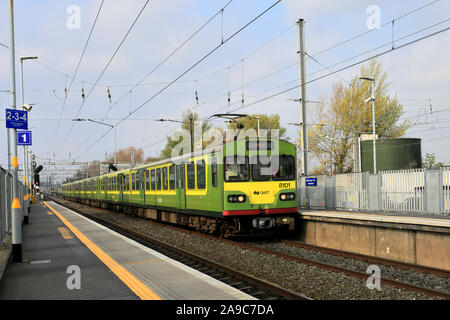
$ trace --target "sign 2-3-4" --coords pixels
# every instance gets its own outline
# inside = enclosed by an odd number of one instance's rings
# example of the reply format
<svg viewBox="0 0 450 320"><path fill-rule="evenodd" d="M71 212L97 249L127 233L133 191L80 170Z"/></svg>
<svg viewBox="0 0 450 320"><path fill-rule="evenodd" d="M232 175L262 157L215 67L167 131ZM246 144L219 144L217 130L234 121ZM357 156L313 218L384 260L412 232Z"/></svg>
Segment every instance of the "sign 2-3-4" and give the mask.
<svg viewBox="0 0 450 320"><path fill-rule="evenodd" d="M27 116L27 111L23 111L14 109L6 109L6 128L19 129L28 129Z"/></svg>

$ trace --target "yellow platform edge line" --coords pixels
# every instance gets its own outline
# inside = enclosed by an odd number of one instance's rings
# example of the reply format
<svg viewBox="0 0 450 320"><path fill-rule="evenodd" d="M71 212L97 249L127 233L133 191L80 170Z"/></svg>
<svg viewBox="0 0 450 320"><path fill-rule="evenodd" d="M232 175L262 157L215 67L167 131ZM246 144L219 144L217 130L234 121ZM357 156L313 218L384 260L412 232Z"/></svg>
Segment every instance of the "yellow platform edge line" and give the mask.
<svg viewBox="0 0 450 320"><path fill-rule="evenodd" d="M126 285L139 297L143 300L163 300L161 298L127 270L112 258L99 247L95 244L80 231L75 227L65 218L57 211L44 201L44 203L75 235L81 241L114 273Z"/></svg>

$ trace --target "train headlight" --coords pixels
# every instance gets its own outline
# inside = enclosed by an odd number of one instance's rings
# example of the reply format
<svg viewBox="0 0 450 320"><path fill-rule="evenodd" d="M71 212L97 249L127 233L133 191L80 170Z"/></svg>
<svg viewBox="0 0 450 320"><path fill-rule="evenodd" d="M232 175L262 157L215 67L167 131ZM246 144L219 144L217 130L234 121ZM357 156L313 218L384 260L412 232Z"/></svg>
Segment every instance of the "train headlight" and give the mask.
<svg viewBox="0 0 450 320"><path fill-rule="evenodd" d="M282 193L281 195L280 193L280 197L279 195L281 201L283 201L294 200L295 198L295 193Z"/></svg>
<svg viewBox="0 0 450 320"><path fill-rule="evenodd" d="M246 200L246 196L244 195L229 195L227 198L228 202L233 203L241 202L240 203L247 201Z"/></svg>

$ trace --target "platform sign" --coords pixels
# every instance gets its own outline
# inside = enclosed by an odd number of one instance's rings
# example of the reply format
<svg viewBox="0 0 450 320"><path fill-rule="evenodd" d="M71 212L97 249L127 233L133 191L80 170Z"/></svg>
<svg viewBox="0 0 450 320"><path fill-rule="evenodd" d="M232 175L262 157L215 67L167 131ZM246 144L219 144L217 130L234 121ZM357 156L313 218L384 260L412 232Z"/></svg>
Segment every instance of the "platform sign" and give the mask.
<svg viewBox="0 0 450 320"><path fill-rule="evenodd" d="M32 145L32 136L31 131L17 131L17 145Z"/></svg>
<svg viewBox="0 0 450 320"><path fill-rule="evenodd" d="M18 110L14 109L6 109L6 128L27 130L28 128L28 118L27 111Z"/></svg>
<svg viewBox="0 0 450 320"><path fill-rule="evenodd" d="M317 186L317 178L305 178L305 182L306 186Z"/></svg>

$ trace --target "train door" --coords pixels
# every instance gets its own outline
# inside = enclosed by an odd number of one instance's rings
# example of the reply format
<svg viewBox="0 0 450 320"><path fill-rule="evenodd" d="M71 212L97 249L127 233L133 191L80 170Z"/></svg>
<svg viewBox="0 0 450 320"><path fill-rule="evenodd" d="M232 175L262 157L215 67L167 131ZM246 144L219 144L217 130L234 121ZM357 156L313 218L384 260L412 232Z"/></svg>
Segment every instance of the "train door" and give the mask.
<svg viewBox="0 0 450 320"><path fill-rule="evenodd" d="M136 178L137 176L137 188L139 191L139 196L138 203L141 204L145 204L145 179L144 170L139 170L137 173Z"/></svg>
<svg viewBox="0 0 450 320"><path fill-rule="evenodd" d="M176 169L176 207L179 209L184 209L186 208L186 204L185 183L185 167L184 163L177 166Z"/></svg>
<svg viewBox="0 0 450 320"><path fill-rule="evenodd" d="M103 183L101 185L103 188L103 190L100 190L100 198L104 200L108 200L108 187L110 184L109 178L105 177L103 179Z"/></svg>
<svg viewBox="0 0 450 320"><path fill-rule="evenodd" d="M123 200L123 174L119 174L117 177L117 181L118 185L117 188L119 192L119 200L122 204Z"/></svg>

